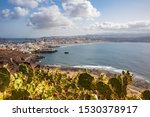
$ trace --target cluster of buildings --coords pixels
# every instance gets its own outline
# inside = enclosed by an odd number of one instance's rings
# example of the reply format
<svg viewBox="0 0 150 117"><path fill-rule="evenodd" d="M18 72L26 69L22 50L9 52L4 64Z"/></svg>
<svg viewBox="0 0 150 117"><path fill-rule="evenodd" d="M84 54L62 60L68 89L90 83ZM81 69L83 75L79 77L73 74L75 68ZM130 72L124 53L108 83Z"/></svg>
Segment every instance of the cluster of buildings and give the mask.
<svg viewBox="0 0 150 117"><path fill-rule="evenodd" d="M41 48L42 45L38 45L37 43L33 43L27 42L29 43L8 43L0 44L0 49L4 49L13 50L20 51L24 52L31 53L31 52Z"/></svg>
<svg viewBox="0 0 150 117"><path fill-rule="evenodd" d="M47 50L50 51L52 50L52 52L54 48L62 45L69 44L76 44L85 43L89 43L97 41L97 40L90 39L83 37L85 38L81 37L58 37L60 38L56 37L58 38L54 37L43 37L39 39L35 39L35 41L34 42L30 42L16 43L9 43L11 42L5 43L0 43L0 49L16 50L19 51L30 53L37 51Z"/></svg>

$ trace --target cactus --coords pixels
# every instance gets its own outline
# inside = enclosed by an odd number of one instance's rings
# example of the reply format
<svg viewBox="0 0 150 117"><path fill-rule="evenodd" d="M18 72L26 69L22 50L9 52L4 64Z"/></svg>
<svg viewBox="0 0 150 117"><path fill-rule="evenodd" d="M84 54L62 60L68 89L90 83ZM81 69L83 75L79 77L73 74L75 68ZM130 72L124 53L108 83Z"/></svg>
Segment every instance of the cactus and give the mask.
<svg viewBox="0 0 150 117"><path fill-rule="evenodd" d="M109 83L111 86L114 92L119 99L124 99L127 95L127 86L132 82L133 78L129 71L123 71L122 74L112 76L114 77L110 79L109 78Z"/></svg>
<svg viewBox="0 0 150 117"><path fill-rule="evenodd" d="M9 85L10 81L10 73L7 68L0 68L0 91L4 91L7 86Z"/></svg>
<svg viewBox="0 0 150 117"><path fill-rule="evenodd" d="M122 98L123 97L122 93L123 89L122 88L122 83L118 80L120 79L115 78L111 78L110 80L109 78L109 83L111 86L115 94L118 98Z"/></svg>
<svg viewBox="0 0 150 117"><path fill-rule="evenodd" d="M150 100L150 90L146 90L142 92L141 97L143 100Z"/></svg>
<svg viewBox="0 0 150 117"><path fill-rule="evenodd" d="M127 85L129 85L132 81L133 80L132 76L129 71L125 72L123 70L122 75L122 82L123 92L126 97L127 93Z"/></svg>
<svg viewBox="0 0 150 117"><path fill-rule="evenodd" d="M22 72L24 74L28 74L29 72L29 67L28 69L27 65L23 64L20 64L19 67L19 72Z"/></svg>
<svg viewBox="0 0 150 117"><path fill-rule="evenodd" d="M27 83L31 83L32 81L33 76L34 78L34 74L35 70L31 68L29 68L29 74L28 72L27 76L28 74Z"/></svg>
<svg viewBox="0 0 150 117"><path fill-rule="evenodd" d="M13 90L12 92L12 96L8 98L10 98L12 100L25 100L29 99L30 94L27 90L21 89L17 90Z"/></svg>
<svg viewBox="0 0 150 117"><path fill-rule="evenodd" d="M14 73L15 72L9 72L9 71L6 66L2 68L0 68L0 99L12 99L16 100L27 99L61 99L65 100L66 99L77 100L93 99L91 100L104 99L140 99L136 94L135 97L127 95L127 87L132 81L132 76L128 71L126 72L123 71L122 74L115 75L111 78L107 77L106 74L101 74L100 77L96 78L92 77L87 71L80 73L77 75L73 77L64 73L60 71L57 71L53 72L53 69L51 70L44 67L36 68L31 68L25 65L26 64L20 64L19 67L18 72ZM150 101L150 90L146 90L141 93L141 99L149 99Z"/></svg>
<svg viewBox="0 0 150 117"><path fill-rule="evenodd" d="M94 76L93 78L90 74L86 73L81 73L78 77L78 85L86 89L91 89L92 85L92 81L94 80Z"/></svg>
<svg viewBox="0 0 150 117"><path fill-rule="evenodd" d="M104 83L108 83L108 77L105 75L107 74L101 73L99 77L98 76L97 81L103 81Z"/></svg>
<svg viewBox="0 0 150 117"><path fill-rule="evenodd" d="M106 99L111 99L112 90L110 89L109 85L106 84L101 81L97 83L96 82L96 86L99 93L103 95Z"/></svg>

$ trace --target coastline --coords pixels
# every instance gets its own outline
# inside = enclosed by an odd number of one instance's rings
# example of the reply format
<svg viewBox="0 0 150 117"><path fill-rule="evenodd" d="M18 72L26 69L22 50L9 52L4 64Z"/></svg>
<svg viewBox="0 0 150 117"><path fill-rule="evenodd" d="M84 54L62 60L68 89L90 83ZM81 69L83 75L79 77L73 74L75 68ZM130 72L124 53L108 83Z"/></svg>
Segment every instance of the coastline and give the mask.
<svg viewBox="0 0 150 117"><path fill-rule="evenodd" d="M42 57L40 57L39 54L25 53L19 52L18 50L18 52L23 54L20 54L20 58L24 58L24 59L20 61L16 59L12 59L16 62L17 61L17 64L15 63L16 64L15 67L18 67L16 66L22 63L34 64L35 66L39 64L38 62L42 59L44 58ZM150 82L147 82L144 78L140 79L139 79L134 76L134 81L132 85L133 85L135 89L140 89L144 90L145 89L149 89L150 87ZM68 72L72 74L75 72L75 73L81 71L85 70L86 68L76 68L71 66L65 67L59 66L61 65L55 66L56 65L52 66L54 65L47 66L49 65L44 65L46 67L51 68L57 69L58 68L62 70L64 72L68 73ZM111 70L97 69L93 68L91 69L87 68L92 74L96 76L97 76L101 73L105 73L106 75L110 76L115 73L116 73L118 72L110 71ZM103 43L109 43L107 42L90 42L92 43L87 43L71 44L60 44L56 45L61 47L59 48L71 46L84 45L94 44ZM2 59L2 64L5 59L6 58L10 59L6 62L4 62L6 64L8 61L8 65L9 64L11 60L9 56L11 55L12 58L18 56L19 54L17 54L15 50L11 50L11 52L14 54L6 53L4 54L7 55L2 58L1 56L0 56ZM27 60L29 61L26 61L26 58L31 58ZM44 66L42 65L40 65L40 66Z"/></svg>
<svg viewBox="0 0 150 117"><path fill-rule="evenodd" d="M92 71L90 72L96 76L100 74L98 73L105 73L109 76L111 76L113 74L118 74L122 72L123 71L125 70L121 69L117 69L110 66L104 66L107 67L112 67L110 68L114 70L99 68L98 69L94 67L92 68L87 67L89 66L84 67L78 66L74 67L76 66L69 66L53 65L43 65L45 66L49 66L51 68L58 68L64 71L64 72L67 71L84 71L86 69L90 71ZM150 89L150 82L149 80L145 80L147 79L143 76L137 75L136 73L132 73L134 78L133 85L132 83L133 87L131 88L134 88L138 90L143 89L141 90ZM76 46L88 45L95 44L111 43L117 43L115 42L108 42L100 41L98 42L83 43L73 44L66 44L60 45L62 44L57 45L60 47L58 48L62 48ZM119 43L130 43L128 42L116 42Z"/></svg>
<svg viewBox="0 0 150 117"><path fill-rule="evenodd" d="M101 72L102 74L106 74L106 76L111 77L115 74L120 74L119 72L115 72L102 69L92 69L84 68L80 68L70 67L72 66L68 67L64 67L57 65L58 66L52 65L40 65L43 67L54 70L56 69L60 69L61 71L70 74L68 73L72 73L69 75L74 75L74 72L76 76L78 74L76 73L85 72L87 69L87 71L95 77L96 77L100 76ZM133 74L133 79L134 77L132 85L129 87L131 87L137 90L141 90L150 89L150 82L146 80L143 78L142 79L135 77L136 76L132 73L130 74Z"/></svg>
<svg viewBox="0 0 150 117"><path fill-rule="evenodd" d="M94 65L84 65L72 66L66 65L68 66L62 66L64 67L72 68L73 67L89 69L96 69L104 71L107 71L111 73L121 73L121 72L125 70L123 69L115 68L112 66L108 66ZM85 43L71 44L61 44L57 45L60 47L58 48L63 48L75 46L90 45L100 44L107 43L117 43L115 42L106 42L98 41L100 42L95 42ZM135 75L134 76L137 80L142 82L143 81L148 82L146 83L150 83L150 80L148 80L148 77L140 75L134 72L131 73ZM59 65L50 65L55 67L56 66L60 66L62 65L57 64ZM119 43L131 43L129 42L116 42Z"/></svg>

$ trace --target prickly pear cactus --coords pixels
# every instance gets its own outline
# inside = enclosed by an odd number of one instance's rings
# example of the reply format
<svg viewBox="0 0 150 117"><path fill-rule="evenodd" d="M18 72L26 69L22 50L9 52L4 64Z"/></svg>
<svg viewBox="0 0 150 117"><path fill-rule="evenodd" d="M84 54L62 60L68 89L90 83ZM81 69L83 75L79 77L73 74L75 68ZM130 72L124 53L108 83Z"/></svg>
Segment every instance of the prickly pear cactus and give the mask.
<svg viewBox="0 0 150 117"><path fill-rule="evenodd" d="M19 67L19 71L25 74L28 74L29 72L29 67L28 69L27 65L23 64L20 64Z"/></svg>
<svg viewBox="0 0 150 117"><path fill-rule="evenodd" d="M93 79L94 81L94 76L93 78L90 74L86 73L81 73L78 77L78 84L79 86L84 88L87 89L91 89L92 83Z"/></svg>
<svg viewBox="0 0 150 117"><path fill-rule="evenodd" d="M122 98L123 97L122 94L123 89L122 88L122 84L119 79L115 78L111 78L110 80L109 78L109 83L111 86L113 91L117 96L118 98Z"/></svg>
<svg viewBox="0 0 150 117"><path fill-rule="evenodd" d="M21 89L17 90L13 90L12 92L12 96L9 98L12 100L25 100L29 99L30 94L27 90Z"/></svg>
<svg viewBox="0 0 150 117"><path fill-rule="evenodd" d="M129 71L125 71L127 72L123 71L121 75L122 85L124 97L125 96L127 95L127 86L132 83L133 79L133 77L130 73Z"/></svg>
<svg viewBox="0 0 150 117"><path fill-rule="evenodd" d="M97 83L96 86L99 93L103 95L106 99L111 99L112 90L110 89L109 85L106 84L101 81Z"/></svg>
<svg viewBox="0 0 150 117"><path fill-rule="evenodd" d="M9 85L10 81L10 73L7 68L0 68L0 91L4 91L7 86Z"/></svg>
<svg viewBox="0 0 150 117"><path fill-rule="evenodd" d="M150 90L146 90L142 92L142 96L141 96L143 100L150 100Z"/></svg>

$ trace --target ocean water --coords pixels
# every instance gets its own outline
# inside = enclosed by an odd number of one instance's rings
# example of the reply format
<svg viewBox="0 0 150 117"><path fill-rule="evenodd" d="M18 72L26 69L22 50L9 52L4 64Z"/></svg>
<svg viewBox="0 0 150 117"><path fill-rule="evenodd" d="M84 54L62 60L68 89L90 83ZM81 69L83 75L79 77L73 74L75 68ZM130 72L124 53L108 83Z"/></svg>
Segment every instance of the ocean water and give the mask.
<svg viewBox="0 0 150 117"><path fill-rule="evenodd" d="M34 39L24 38L7 38L5 39L0 39L0 43L19 43L30 42L34 42L35 40Z"/></svg>
<svg viewBox="0 0 150 117"><path fill-rule="evenodd" d="M150 81L150 43L98 43L96 44L86 44L67 46L63 46L59 48L58 47L58 52L50 54L42 54L40 55L47 57L44 59L42 59L41 64L51 65L55 65L68 66L80 68L100 69L108 70L109 71L120 72L123 70L129 70L133 73L140 78L140 77ZM65 51L69 52L69 54L64 54Z"/></svg>

